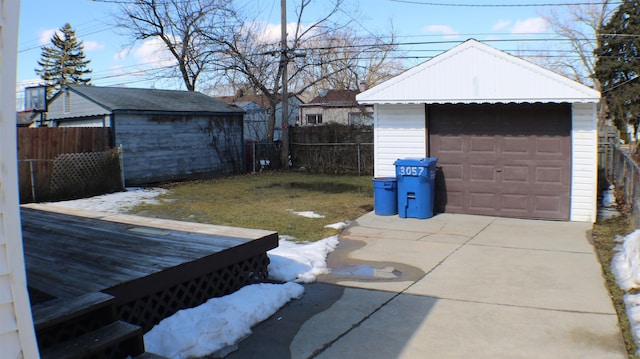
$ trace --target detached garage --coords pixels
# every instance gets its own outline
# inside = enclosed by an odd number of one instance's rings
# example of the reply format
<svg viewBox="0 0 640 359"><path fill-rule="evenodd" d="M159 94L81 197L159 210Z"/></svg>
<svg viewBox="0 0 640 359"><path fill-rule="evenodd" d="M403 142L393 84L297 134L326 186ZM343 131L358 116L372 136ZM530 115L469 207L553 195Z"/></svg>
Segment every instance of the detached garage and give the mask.
<svg viewBox="0 0 640 359"><path fill-rule="evenodd" d="M599 92L519 58L474 40L468 41L388 81L359 94L356 98L360 104L374 104L374 177L396 176L394 162L397 158L418 157L434 157L438 159L438 172L436 180L436 211L442 212L489 215L495 216L595 222L596 216L597 163L596 106L600 98Z"/></svg>

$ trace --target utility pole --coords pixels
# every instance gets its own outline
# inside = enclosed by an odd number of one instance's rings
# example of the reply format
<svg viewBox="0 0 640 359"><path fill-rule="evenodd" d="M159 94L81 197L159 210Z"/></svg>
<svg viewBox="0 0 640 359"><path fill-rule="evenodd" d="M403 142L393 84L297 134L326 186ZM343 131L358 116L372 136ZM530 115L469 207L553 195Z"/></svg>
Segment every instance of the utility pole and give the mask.
<svg viewBox="0 0 640 359"><path fill-rule="evenodd" d="M281 161L284 169L289 169L289 145L288 100L288 70L287 72L288 62L287 33L286 26L286 0L281 0L281 53L280 66L282 66L282 103L281 107L282 113L282 137L281 135L282 146Z"/></svg>

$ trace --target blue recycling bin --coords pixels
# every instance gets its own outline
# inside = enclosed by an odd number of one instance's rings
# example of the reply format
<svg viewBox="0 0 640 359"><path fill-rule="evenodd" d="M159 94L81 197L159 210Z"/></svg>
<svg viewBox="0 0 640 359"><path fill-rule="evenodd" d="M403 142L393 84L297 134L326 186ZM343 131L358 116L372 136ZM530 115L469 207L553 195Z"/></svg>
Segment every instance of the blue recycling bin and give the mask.
<svg viewBox="0 0 640 359"><path fill-rule="evenodd" d="M373 178L374 198L374 209L376 215L395 215L398 213L397 206L397 182L396 178L388 177L381 178Z"/></svg>
<svg viewBox="0 0 640 359"><path fill-rule="evenodd" d="M397 197L398 215L402 218L410 218L427 219L433 216L436 170L437 158L407 158L405 159L399 159L394 162L396 169L396 177L398 182Z"/></svg>

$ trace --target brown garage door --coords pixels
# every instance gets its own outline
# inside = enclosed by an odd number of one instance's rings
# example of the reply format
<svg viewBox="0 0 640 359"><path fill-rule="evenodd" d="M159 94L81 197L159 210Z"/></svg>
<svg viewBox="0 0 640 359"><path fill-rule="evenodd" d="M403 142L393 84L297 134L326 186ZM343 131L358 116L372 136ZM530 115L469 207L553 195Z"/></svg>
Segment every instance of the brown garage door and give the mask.
<svg viewBox="0 0 640 359"><path fill-rule="evenodd" d="M436 206L439 211L512 217L569 220L570 207L571 143L570 137L571 125L571 108L569 104L485 104L481 105L429 105L429 142L430 156L438 158L439 173L436 183Z"/></svg>

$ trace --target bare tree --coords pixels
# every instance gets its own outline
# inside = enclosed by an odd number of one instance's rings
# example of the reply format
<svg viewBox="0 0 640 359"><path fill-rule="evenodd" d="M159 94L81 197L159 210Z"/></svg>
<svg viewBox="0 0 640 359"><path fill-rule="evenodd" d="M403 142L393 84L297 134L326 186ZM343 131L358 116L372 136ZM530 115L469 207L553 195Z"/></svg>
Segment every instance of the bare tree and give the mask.
<svg viewBox="0 0 640 359"><path fill-rule="evenodd" d="M200 76L215 68L216 58L216 51L203 45L202 30L214 27L224 27L227 19L233 15L233 11L229 7L229 2L224 0L196 0L192 1L178 0L137 0L133 2L127 2L120 5L120 12L116 15L117 25L133 38L132 45L138 41L153 39L159 39L175 61L176 66L170 66L164 69L181 78L187 90L195 91Z"/></svg>
<svg viewBox="0 0 640 359"><path fill-rule="evenodd" d="M268 125L267 140L272 141L276 122L276 106L282 100L282 88L283 64L280 60L281 51L278 44L279 40L266 37L263 24L252 17L236 12L236 25L225 29L211 29L203 32L208 39L213 44L209 47L220 53L220 66L228 80L241 84L250 84L254 92L266 97L272 110L269 117ZM295 6L296 18L292 25L287 25L291 32L288 37L286 55L289 60L286 64L288 72L288 83L295 84L289 96L294 96L300 94L322 78L315 79L308 83L295 81L317 64L311 57L296 57L302 51L306 55L304 44L312 42L316 39L326 37L347 27L351 20L336 19L343 5L343 0L333 0L327 11L309 23L305 23L304 18L305 12L311 6L312 0L299 0ZM330 76L337 71L327 74L323 78Z"/></svg>
<svg viewBox="0 0 640 359"><path fill-rule="evenodd" d="M367 87L371 87L395 76L404 70L403 63L392 56L398 52L393 31L390 32L391 36L382 37L373 35L365 36L358 36L352 29L343 29L328 36L304 43L307 62L314 62L315 66L308 67L296 81L297 88L304 88L308 93L308 97L314 97L320 91L326 89L349 90L358 89L362 83Z"/></svg>
<svg viewBox="0 0 640 359"><path fill-rule="evenodd" d="M556 71L586 85L592 86L598 91L602 91L602 85L595 75L595 68L596 58L593 52L601 46L601 40L598 35L600 30L606 23L613 13L615 7L610 0L599 0L591 4L569 5L564 17L555 7L546 11L541 15L556 34L568 41L572 51L546 59L547 66ZM606 116L606 106L600 104L597 116L601 122Z"/></svg>

